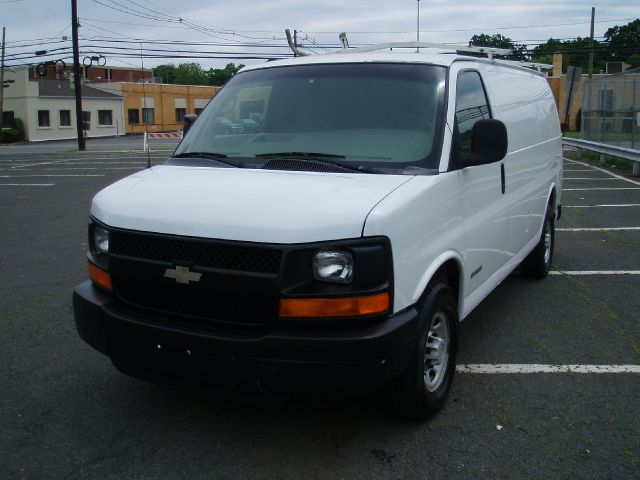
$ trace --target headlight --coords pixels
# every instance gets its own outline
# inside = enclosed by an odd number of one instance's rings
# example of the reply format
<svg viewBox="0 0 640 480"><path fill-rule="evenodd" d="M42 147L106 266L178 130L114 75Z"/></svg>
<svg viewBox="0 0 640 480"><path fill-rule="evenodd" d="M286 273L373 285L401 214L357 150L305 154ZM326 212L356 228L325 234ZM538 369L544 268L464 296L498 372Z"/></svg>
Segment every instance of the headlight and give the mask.
<svg viewBox="0 0 640 480"><path fill-rule="evenodd" d="M320 250L315 253L313 259L313 270L314 278L319 281L344 284L351 283L353 278L353 258L350 252L335 250Z"/></svg>
<svg viewBox="0 0 640 480"><path fill-rule="evenodd" d="M108 230L98 226L94 227L94 244L97 254L109 254L109 234Z"/></svg>

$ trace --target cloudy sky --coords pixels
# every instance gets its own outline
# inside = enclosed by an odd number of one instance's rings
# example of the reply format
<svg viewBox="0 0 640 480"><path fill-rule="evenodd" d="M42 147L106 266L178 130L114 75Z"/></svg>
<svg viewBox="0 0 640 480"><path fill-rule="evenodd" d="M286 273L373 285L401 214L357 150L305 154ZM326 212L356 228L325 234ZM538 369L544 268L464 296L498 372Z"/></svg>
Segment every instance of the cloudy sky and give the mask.
<svg viewBox="0 0 640 480"><path fill-rule="evenodd" d="M338 32L346 31L352 45L382 42L415 40L418 1L414 0L272 0L268 1L250 0L78 0L82 56L104 53L110 65L140 65L140 43L113 43L108 40L149 40L202 42L209 45L142 44L146 55L152 53L146 49L224 52L231 56L245 54L263 55L289 51L269 45L284 45L284 28L297 29L299 41L320 53L326 45L338 44ZM533 44L543 42L551 37L565 39L588 36L591 7L596 7L595 37L601 37L610 26L625 24L640 16L639 0L594 0L589 3L577 0L506 1L500 2L481 0L420 0L420 35L422 41L466 44L474 33L499 33L519 43ZM58 51L61 58L69 55L70 42L61 40L64 35L70 36L71 0L0 0L0 24L7 27L7 61L9 65L37 61L27 57L37 50L47 49L54 59ZM261 60L219 59L196 59L205 67L222 66L231 61L245 64ZM162 63L192 61L188 59L155 59L146 57L145 67ZM184 52L154 53L192 55Z"/></svg>

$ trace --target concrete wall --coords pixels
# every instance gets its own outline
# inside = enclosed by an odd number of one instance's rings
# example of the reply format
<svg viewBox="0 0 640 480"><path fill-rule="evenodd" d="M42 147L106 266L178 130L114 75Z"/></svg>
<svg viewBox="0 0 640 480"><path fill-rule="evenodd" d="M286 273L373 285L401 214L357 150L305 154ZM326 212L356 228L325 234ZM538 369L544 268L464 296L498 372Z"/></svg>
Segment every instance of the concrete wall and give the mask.
<svg viewBox="0 0 640 480"><path fill-rule="evenodd" d="M30 113L28 120L27 132L27 140L34 141L77 138L76 123L75 100L71 98L45 97L28 98L27 107ZM91 122L87 131L87 137L115 136L123 133L122 103L121 99L101 99L83 98L83 111L90 112ZM112 110L112 125L99 125L98 110ZM49 110L49 127L40 127L38 121L38 110ZM60 126L60 110L70 110L71 126Z"/></svg>

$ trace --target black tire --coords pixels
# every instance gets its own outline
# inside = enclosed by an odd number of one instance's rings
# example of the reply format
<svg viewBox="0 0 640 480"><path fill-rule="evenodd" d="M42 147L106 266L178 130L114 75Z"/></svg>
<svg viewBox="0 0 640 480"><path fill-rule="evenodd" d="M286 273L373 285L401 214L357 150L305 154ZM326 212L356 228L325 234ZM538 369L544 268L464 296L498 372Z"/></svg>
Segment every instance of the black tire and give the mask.
<svg viewBox="0 0 640 480"><path fill-rule="evenodd" d="M402 415L413 420L424 420L440 410L445 402L452 383L455 371L457 347L457 303L451 289L445 284L439 283L430 287L421 302L419 315L420 335L414 347L414 355L408 367L398 379L394 390L397 406ZM434 376L438 360L441 366L440 372ZM429 336L430 344L426 343Z"/></svg>
<svg viewBox="0 0 640 480"><path fill-rule="evenodd" d="M521 264L522 269L525 274L531 278L540 279L546 277L551 268L553 256L555 236L555 217L551 205L548 205L545 217L542 234L538 243Z"/></svg>

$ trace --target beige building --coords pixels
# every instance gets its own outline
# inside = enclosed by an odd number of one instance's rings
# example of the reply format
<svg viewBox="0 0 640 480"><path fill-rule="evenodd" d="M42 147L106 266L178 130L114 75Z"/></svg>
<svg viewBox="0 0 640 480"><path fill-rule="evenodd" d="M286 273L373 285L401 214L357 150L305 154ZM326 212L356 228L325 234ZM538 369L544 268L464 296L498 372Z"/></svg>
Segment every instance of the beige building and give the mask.
<svg viewBox="0 0 640 480"><path fill-rule="evenodd" d="M129 133L144 133L148 128L148 132L160 132L181 130L183 125L183 117L188 114L199 113L220 89L220 87L145 83L118 82L106 84L93 84L94 88L123 97L124 132Z"/></svg>
<svg viewBox="0 0 640 480"><path fill-rule="evenodd" d="M7 127L15 117L23 121L25 129L25 139L31 141L70 139L77 138L76 125L75 91L72 83L69 79L55 80L40 79L36 80L29 80L29 69L25 67L5 71L5 79L14 80L4 91L3 117ZM82 85L82 105L87 137L116 136L124 133L124 119L122 113L122 98L114 94Z"/></svg>

